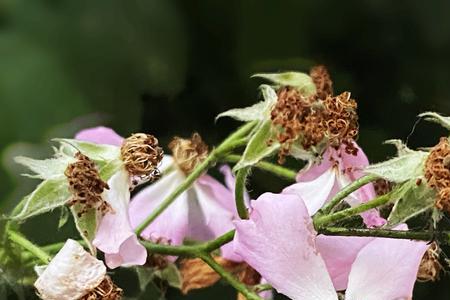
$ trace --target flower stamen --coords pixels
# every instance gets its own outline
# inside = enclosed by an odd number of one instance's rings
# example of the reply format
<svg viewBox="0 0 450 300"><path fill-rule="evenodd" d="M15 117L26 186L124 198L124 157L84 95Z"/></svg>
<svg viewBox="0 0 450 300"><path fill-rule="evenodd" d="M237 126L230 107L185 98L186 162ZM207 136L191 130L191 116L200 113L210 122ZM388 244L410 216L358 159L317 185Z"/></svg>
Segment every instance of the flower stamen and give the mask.
<svg viewBox="0 0 450 300"><path fill-rule="evenodd" d="M178 137L174 137L174 139L170 142L169 147L171 149L175 162L182 171L186 174L190 174L195 168L195 167L206 159L208 155L208 147L203 141L201 137L198 133L194 133L190 139L185 139Z"/></svg>

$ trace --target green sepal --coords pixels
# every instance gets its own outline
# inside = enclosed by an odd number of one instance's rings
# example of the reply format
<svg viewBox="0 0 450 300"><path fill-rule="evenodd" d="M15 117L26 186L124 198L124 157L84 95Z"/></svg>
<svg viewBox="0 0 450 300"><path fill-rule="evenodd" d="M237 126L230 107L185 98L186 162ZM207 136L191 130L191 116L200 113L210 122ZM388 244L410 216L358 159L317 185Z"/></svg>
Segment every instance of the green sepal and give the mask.
<svg viewBox="0 0 450 300"><path fill-rule="evenodd" d="M84 206L80 204L74 204L71 208L72 216L73 214L75 224L78 231L80 235L86 243L92 255L96 256L96 247L92 243L96 233L99 219L99 213L97 209L93 208L89 209L85 211L80 215L78 214L83 210Z"/></svg>
<svg viewBox="0 0 450 300"><path fill-rule="evenodd" d="M275 84L277 87L282 86L290 86L296 88L303 95L308 97L314 95L316 92L316 87L311 77L307 74L299 72L285 72L283 73L263 73L255 74L251 77L257 77L265 79Z"/></svg>
<svg viewBox="0 0 450 300"><path fill-rule="evenodd" d="M439 124L445 128L449 130L450 130L450 117L445 117L437 113L433 112L426 112L418 115L419 117L431 122L433 122Z"/></svg>

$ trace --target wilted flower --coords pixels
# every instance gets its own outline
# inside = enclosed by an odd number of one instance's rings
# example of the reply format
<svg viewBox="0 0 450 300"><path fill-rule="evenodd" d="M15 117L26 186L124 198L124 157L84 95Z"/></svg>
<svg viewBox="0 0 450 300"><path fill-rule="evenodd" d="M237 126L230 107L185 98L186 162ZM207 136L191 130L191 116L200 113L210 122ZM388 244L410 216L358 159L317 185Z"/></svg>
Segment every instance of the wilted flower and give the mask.
<svg viewBox="0 0 450 300"><path fill-rule="evenodd" d="M113 284L111 280L106 274L106 268L103 262L92 256L81 247L76 241L69 239L60 250L45 269L39 276L35 284L39 296L45 300L62 300L85 299L104 299L113 300L121 298L122 290Z"/></svg>
<svg viewBox="0 0 450 300"><path fill-rule="evenodd" d="M145 239L155 241L164 241L173 245L181 245L186 238L201 241L213 239L234 228L232 221L237 217L232 187L227 188L211 176L204 174L197 179L188 190L180 194L173 204L168 208L142 232L141 236ZM178 186L185 180L187 175L207 156L207 147L197 133L190 139L175 138L170 146L173 152L173 157L167 156L163 159L161 170L168 170L161 179L145 188L133 197L130 206L130 218L132 226L136 227ZM230 260L238 261L241 259L233 253L231 245L227 244L221 248L223 257ZM228 181L233 181L230 169L227 166L222 169Z"/></svg>
<svg viewBox="0 0 450 300"><path fill-rule="evenodd" d="M133 187L132 179L136 178L145 180L155 174L159 162L162 158L162 150L159 148L157 140L152 136L144 134L136 134L127 139L123 139L111 129L103 127L95 127L97 128L86 129L80 132L76 135L76 139L97 143L107 144L121 147L121 156L123 161L123 165L108 181L109 190L104 193L105 201L111 206L112 210L104 215L100 222L93 244L99 249L105 253L105 258L107 265L111 268L115 268L119 266L142 265L146 262L147 254L145 247L140 244L130 224L128 209L130 198L130 191Z"/></svg>
<svg viewBox="0 0 450 300"><path fill-rule="evenodd" d="M338 300L337 295L325 263L322 257L322 251L316 242L317 236L307 209L301 198L294 195L281 195L265 193L252 203L253 207L249 220L236 221L235 250L277 290L293 299L303 299ZM348 284L345 295L347 300L379 300L408 299L412 297L412 292L421 258L428 247L425 242L420 242L382 238L376 238L360 248L353 263L348 278ZM348 246L350 251L354 245L350 242Z"/></svg>
<svg viewBox="0 0 450 300"><path fill-rule="evenodd" d="M346 152L347 145L342 145L338 148L329 147L323 156L323 158L317 165L314 161L310 161L306 167L298 173L297 178L298 183L292 185L284 189L283 193L295 194L299 195L304 199L311 214L315 213L323 206L326 201L331 199L336 193L353 181L363 176L363 169L369 165L368 159L361 148L353 141L352 148L356 149L356 154ZM375 190L373 184L369 183L364 186L347 197L346 202L352 206L366 202L376 197ZM376 227L384 225L386 220L380 216L376 208L362 214L365 224L369 227ZM310 197L315 194L321 196ZM314 203L311 202L314 198Z"/></svg>

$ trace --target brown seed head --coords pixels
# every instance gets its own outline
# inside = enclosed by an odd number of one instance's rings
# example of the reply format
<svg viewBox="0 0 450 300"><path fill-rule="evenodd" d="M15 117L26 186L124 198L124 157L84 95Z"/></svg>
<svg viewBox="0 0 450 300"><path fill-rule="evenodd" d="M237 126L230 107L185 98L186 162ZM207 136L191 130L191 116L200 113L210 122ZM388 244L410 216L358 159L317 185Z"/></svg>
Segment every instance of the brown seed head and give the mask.
<svg viewBox="0 0 450 300"><path fill-rule="evenodd" d="M183 279L182 289L181 290L183 294L187 294L190 290L197 289L205 288L211 286L220 280L220 276L215 271L199 258L192 259L185 259L181 261L180 268L180 272ZM215 261L228 271L234 273L241 269L240 263L229 261L219 256L215 256L214 259Z"/></svg>
<svg viewBox="0 0 450 300"><path fill-rule="evenodd" d="M123 292L121 288L120 288L116 285L114 283L109 276L105 276L105 279L92 291L86 295L81 298L80 300L120 300L122 297Z"/></svg>
<svg viewBox="0 0 450 300"><path fill-rule="evenodd" d="M319 99L325 99L329 96L333 96L333 83L328 72L328 71L325 66L321 65L320 65L313 67L310 71L310 75L316 87L316 93L315 97Z"/></svg>
<svg viewBox="0 0 450 300"><path fill-rule="evenodd" d="M158 144L158 139L152 135L141 133L136 133L125 139L121 147L121 155L126 169L130 175L145 178L156 179L159 175L158 166L163 157L163 150Z"/></svg>
<svg viewBox="0 0 450 300"><path fill-rule="evenodd" d="M193 169L207 158L208 154L208 147L203 141L201 137L198 133L194 133L190 139L185 139L178 137L174 137L174 139L170 142L169 147L173 153L173 157L176 163L181 170L186 174L191 173Z"/></svg>
<svg viewBox="0 0 450 300"><path fill-rule="evenodd" d="M65 171L65 175L69 182L69 189L72 195L72 197L68 204L70 206L77 204L81 205L82 209L78 214L79 218L90 209L94 208L98 210L103 214L104 214L112 210L109 204L105 201L103 199L101 195L105 189L109 189L108 185L100 177L94 162L78 151L75 155L77 161L71 164L69 164Z"/></svg>
<svg viewBox="0 0 450 300"><path fill-rule="evenodd" d="M435 281L439 279L440 272L442 268L442 266L439 261L441 250L435 241L433 242L425 253L421 261L417 277L418 281L423 281L421 282L430 281Z"/></svg>
<svg viewBox="0 0 450 300"><path fill-rule="evenodd" d="M450 169L447 163L450 157L450 144L448 138L442 137L437 145L431 150L425 163L425 177L429 186L438 192L438 196L435 205L439 210L450 212Z"/></svg>

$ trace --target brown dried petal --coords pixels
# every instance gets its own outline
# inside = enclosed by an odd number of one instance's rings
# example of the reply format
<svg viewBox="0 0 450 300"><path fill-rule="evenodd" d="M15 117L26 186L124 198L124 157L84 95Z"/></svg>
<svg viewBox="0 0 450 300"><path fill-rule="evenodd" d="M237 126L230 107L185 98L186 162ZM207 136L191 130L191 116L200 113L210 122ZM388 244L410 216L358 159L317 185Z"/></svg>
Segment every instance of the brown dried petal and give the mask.
<svg viewBox="0 0 450 300"><path fill-rule="evenodd" d="M81 298L80 300L118 300L122 298L123 292L121 288L120 288L116 285L114 283L109 276L105 276L104 280L92 291L86 295Z"/></svg>

